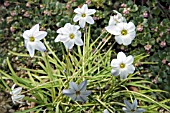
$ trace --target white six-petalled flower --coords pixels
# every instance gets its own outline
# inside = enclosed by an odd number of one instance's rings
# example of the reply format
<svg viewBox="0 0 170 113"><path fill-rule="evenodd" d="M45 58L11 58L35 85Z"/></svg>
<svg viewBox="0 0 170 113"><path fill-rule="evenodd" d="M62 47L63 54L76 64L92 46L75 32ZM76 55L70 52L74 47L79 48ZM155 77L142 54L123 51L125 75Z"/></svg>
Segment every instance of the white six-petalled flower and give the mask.
<svg viewBox="0 0 170 113"><path fill-rule="evenodd" d="M74 82L70 82L70 89L65 89L63 90L63 94L64 94L69 97L73 99L71 100L85 102L87 101L87 96L91 94L91 91L87 91L86 88L87 84L87 80L85 80L81 83L79 84L81 85L78 85Z"/></svg>
<svg viewBox="0 0 170 113"><path fill-rule="evenodd" d="M75 22L79 21L79 24L81 28L84 28L86 23L86 22L90 24L94 24L94 20L93 19L90 15L94 14L96 11L95 9L88 9L88 8L87 4L84 4L81 8L77 8L73 11L76 13L77 13L73 19L74 23Z"/></svg>
<svg viewBox="0 0 170 113"><path fill-rule="evenodd" d="M16 104L16 102L19 103L23 103L21 100L26 96L24 95L20 95L21 91L22 91L22 87L19 87L14 89L14 88L16 84L14 84L11 89L10 95L11 93L12 96L11 97L14 104Z"/></svg>
<svg viewBox="0 0 170 113"><path fill-rule="evenodd" d="M117 59L113 59L111 62L112 69L111 71L112 75L116 76L120 75L120 78L123 79L127 78L128 74L130 74L134 73L135 69L135 68L132 63L133 63L134 59L135 58L131 55L127 57L126 56L123 52L119 52L117 55Z"/></svg>
<svg viewBox="0 0 170 113"><path fill-rule="evenodd" d="M139 108L137 110L137 100L135 99L133 103L134 104L130 104L127 100L124 100L124 102L126 106L126 108L124 107L121 109L126 113L142 113L146 111L145 109Z"/></svg>
<svg viewBox="0 0 170 113"><path fill-rule="evenodd" d="M130 44L131 44L132 40L135 38L136 34L135 28L136 29L135 25L131 22L127 23L123 22L121 23L119 23L115 26L111 26L107 28L107 31L112 34L115 35L115 39L118 44L122 44L126 46Z"/></svg>
<svg viewBox="0 0 170 113"><path fill-rule="evenodd" d="M47 32L43 31L39 31L39 24L37 24L30 29L31 30L26 30L23 34L23 38L25 39L24 42L25 42L25 46L27 49L31 57L33 57L35 52L35 48L36 49L42 52L46 51L46 47L45 46L40 40L44 38L47 34Z"/></svg>
<svg viewBox="0 0 170 113"><path fill-rule="evenodd" d="M60 34L56 37L55 42L59 42L59 41L63 42L66 48L71 49L73 48L74 44L74 43L79 46L82 46L83 44L83 42L81 38L81 32L79 30L80 27L76 25L71 25L70 23L66 23L65 26L57 30L57 34L58 33Z"/></svg>
<svg viewBox="0 0 170 113"><path fill-rule="evenodd" d="M126 22L126 19L122 16L123 15L115 10L112 10L117 14L113 16L110 16L109 25L106 27L104 28L110 33L113 31L110 31L111 29L114 30L112 29L114 25L115 26L119 23ZM110 27L111 27L111 28L110 29Z"/></svg>

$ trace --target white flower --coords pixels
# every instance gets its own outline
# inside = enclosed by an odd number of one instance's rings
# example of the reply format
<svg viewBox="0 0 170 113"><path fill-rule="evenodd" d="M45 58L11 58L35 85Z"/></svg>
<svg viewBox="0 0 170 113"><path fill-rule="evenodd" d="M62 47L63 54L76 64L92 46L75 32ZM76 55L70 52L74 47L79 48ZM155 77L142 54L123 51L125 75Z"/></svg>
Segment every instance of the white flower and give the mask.
<svg viewBox="0 0 170 113"><path fill-rule="evenodd" d="M109 113L109 112L106 108L103 113Z"/></svg>
<svg viewBox="0 0 170 113"><path fill-rule="evenodd" d="M78 85L74 82L70 82L70 89L63 90L63 94L64 94L69 97L73 99L71 100L85 102L87 101L87 96L91 94L91 91L87 91L86 88L87 84L87 80L86 80L81 83L79 84L81 85Z"/></svg>
<svg viewBox="0 0 170 113"><path fill-rule="evenodd" d="M116 13L118 13L116 15L112 16L110 16L109 25L106 27L104 28L109 32L108 30L110 26L114 26L118 24L118 23L125 22L126 22L126 19L122 16L123 15L115 10L112 10Z"/></svg>
<svg viewBox="0 0 170 113"><path fill-rule="evenodd" d="M121 22L123 23L119 23L115 26L109 26L107 27L107 31L112 34L115 35L115 39L118 44L122 44L127 46L127 45L131 44L132 40L134 39L136 35L135 26L132 22L127 23Z"/></svg>
<svg viewBox="0 0 170 113"><path fill-rule="evenodd" d="M14 84L11 89L12 91L10 93L12 96L11 97L14 104L16 104L16 102L19 103L24 103L22 102L20 101L26 96L24 95L20 95L21 91L22 91L22 87L19 87L14 89L14 88L16 84Z"/></svg>
<svg viewBox="0 0 170 113"><path fill-rule="evenodd" d="M126 108L124 107L121 109L126 113L142 113L146 111L145 109L140 109L142 108L137 109L137 100L135 99L133 103L134 104L130 104L127 100L124 100L124 102L126 106Z"/></svg>
<svg viewBox="0 0 170 113"><path fill-rule="evenodd" d="M130 74L134 73L135 69L135 68L132 63L133 63L134 59L134 57L130 55L131 56L126 57L126 56L123 52L119 52L117 56L117 59L113 59L111 62L111 66L113 67L111 71L112 75L116 76L120 75L120 78L123 79L127 78L128 74Z"/></svg>
<svg viewBox="0 0 170 113"><path fill-rule="evenodd" d="M44 45L40 40L44 38L47 34L47 32L43 31L39 31L39 24L37 24L30 29L31 30L26 30L23 34L23 36L25 40L24 39L25 45L25 46L27 49L31 57L33 57L35 52L35 48L36 49L42 52L45 51L46 51L46 47Z"/></svg>
<svg viewBox="0 0 170 113"><path fill-rule="evenodd" d="M86 5L85 3L81 8L77 8L73 11L76 13L77 13L73 19L74 23L75 22L79 21L79 24L82 29L83 27L84 29L85 25L86 22L90 24L94 24L94 20L93 19L90 15L94 14L96 11L95 9L88 9L87 3Z"/></svg>
<svg viewBox="0 0 170 113"><path fill-rule="evenodd" d="M60 34L56 37L55 42L59 42L59 41L63 42L66 48L71 49L73 48L74 44L74 43L79 46L82 46L83 44L83 42L81 38L81 32L78 30L80 27L76 25L71 25L70 23L66 23L68 24L65 24L65 26L57 30L58 31L56 32Z"/></svg>

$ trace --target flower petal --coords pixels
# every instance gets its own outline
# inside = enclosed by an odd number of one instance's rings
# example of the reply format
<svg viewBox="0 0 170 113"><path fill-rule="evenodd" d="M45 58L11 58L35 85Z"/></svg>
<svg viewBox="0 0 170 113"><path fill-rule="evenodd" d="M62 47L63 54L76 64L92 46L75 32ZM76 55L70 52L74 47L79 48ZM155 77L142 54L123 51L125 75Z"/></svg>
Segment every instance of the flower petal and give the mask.
<svg viewBox="0 0 170 113"><path fill-rule="evenodd" d="M21 100L26 96L24 95L14 95L13 98L13 100Z"/></svg>
<svg viewBox="0 0 170 113"><path fill-rule="evenodd" d="M147 111L144 109L140 108L136 110L136 112L141 113Z"/></svg>
<svg viewBox="0 0 170 113"><path fill-rule="evenodd" d="M119 52L117 55L117 60L119 60L119 62L124 62L126 60L126 56L123 52Z"/></svg>
<svg viewBox="0 0 170 113"><path fill-rule="evenodd" d="M118 44L122 44L123 43L122 38L122 36L121 35L117 35L116 34L115 39Z"/></svg>
<svg viewBox="0 0 170 113"><path fill-rule="evenodd" d="M122 39L123 45L127 46L127 45L131 44L132 40L130 36L128 35L124 36L122 36Z"/></svg>
<svg viewBox="0 0 170 113"><path fill-rule="evenodd" d="M47 32L43 31L38 31L40 32L35 32L33 35L33 36L35 39L35 41L38 41L44 38L47 34Z"/></svg>
<svg viewBox="0 0 170 113"><path fill-rule="evenodd" d="M21 93L22 89L22 87L19 87L12 90L12 95L17 95Z"/></svg>
<svg viewBox="0 0 170 113"><path fill-rule="evenodd" d="M128 33L128 34L132 41L136 36L136 31L135 31Z"/></svg>
<svg viewBox="0 0 170 113"><path fill-rule="evenodd" d="M87 96L91 94L91 91L80 91L80 95Z"/></svg>
<svg viewBox="0 0 170 113"><path fill-rule="evenodd" d="M137 107L137 100L135 99L132 105L132 109L134 109L134 111Z"/></svg>
<svg viewBox="0 0 170 113"><path fill-rule="evenodd" d="M74 82L70 82L70 88L75 91L79 91L77 84Z"/></svg>
<svg viewBox="0 0 170 113"><path fill-rule="evenodd" d="M73 19L74 22L76 22L80 20L81 19L81 15L80 14L76 14L74 18Z"/></svg>
<svg viewBox="0 0 170 113"><path fill-rule="evenodd" d="M91 15L95 13L97 11L94 9L88 9L86 13L87 15Z"/></svg>
<svg viewBox="0 0 170 113"><path fill-rule="evenodd" d="M30 38L32 34L30 30L26 30L25 32L24 30L23 37L25 39L29 39Z"/></svg>
<svg viewBox="0 0 170 113"><path fill-rule="evenodd" d="M84 44L82 39L77 37L75 39L75 44L79 46L82 46Z"/></svg>
<svg viewBox="0 0 170 113"><path fill-rule="evenodd" d="M72 49L74 45L74 41L73 40L69 40L66 42L64 42L65 47L69 49Z"/></svg>
<svg viewBox="0 0 170 113"><path fill-rule="evenodd" d="M124 104L126 105L127 110L131 110L132 106L127 100L124 100Z"/></svg>
<svg viewBox="0 0 170 113"><path fill-rule="evenodd" d="M128 32L132 32L135 31L135 27L134 23L130 22L129 22L126 27L126 28Z"/></svg>
<svg viewBox="0 0 170 113"><path fill-rule="evenodd" d="M73 32L77 32L80 28L81 27L77 25L73 25ZM81 32L80 33L81 35Z"/></svg>
<svg viewBox="0 0 170 113"><path fill-rule="evenodd" d="M135 70L135 67L132 65L128 65L127 67L128 73L133 74Z"/></svg>
<svg viewBox="0 0 170 113"><path fill-rule="evenodd" d="M17 85L15 84L13 84L11 88L11 90L14 90L15 86Z"/></svg>
<svg viewBox="0 0 170 113"><path fill-rule="evenodd" d="M126 113L131 113L131 110L126 109L128 108L123 107L122 110Z"/></svg>
<svg viewBox="0 0 170 113"><path fill-rule="evenodd" d="M115 70L114 67L111 71L111 74L114 76L118 76L120 74L120 70L116 68Z"/></svg>
<svg viewBox="0 0 170 113"><path fill-rule="evenodd" d="M106 108L103 113L109 113L109 112Z"/></svg>
<svg viewBox="0 0 170 113"><path fill-rule="evenodd" d="M125 61L125 64L131 65L133 63L134 59L135 58L131 55L127 57Z"/></svg>
<svg viewBox="0 0 170 113"><path fill-rule="evenodd" d="M84 13L88 11L88 7L87 4L84 4L81 8L83 12Z"/></svg>
<svg viewBox="0 0 170 113"><path fill-rule="evenodd" d="M79 95L79 97L82 102L86 102L87 101L87 97L82 95Z"/></svg>
<svg viewBox="0 0 170 113"><path fill-rule="evenodd" d="M78 14L82 14L81 8L77 8L73 11Z"/></svg>
<svg viewBox="0 0 170 113"><path fill-rule="evenodd" d="M116 27L112 26L108 26L104 28L107 30L106 31L113 35L114 33L114 28Z"/></svg>
<svg viewBox="0 0 170 113"><path fill-rule="evenodd" d="M126 79L128 75L128 71L126 69L122 69L124 70L121 70L120 75L121 80L122 79Z"/></svg>
<svg viewBox="0 0 170 113"><path fill-rule="evenodd" d="M58 35L54 41L56 42L60 42L62 40L60 40L62 37L62 35Z"/></svg>
<svg viewBox="0 0 170 113"><path fill-rule="evenodd" d="M31 45L33 44L27 43L27 46L26 47L31 57L33 57L35 53L35 48Z"/></svg>
<svg viewBox="0 0 170 113"><path fill-rule="evenodd" d="M86 22L90 24L94 24L94 21L92 17L91 16L87 16L86 18Z"/></svg>
<svg viewBox="0 0 170 113"><path fill-rule="evenodd" d="M87 80L83 80L85 81L81 82L80 86L79 84L78 86L80 91L85 91L86 89L87 84Z"/></svg>
<svg viewBox="0 0 170 113"><path fill-rule="evenodd" d="M82 18L79 22L80 27L82 28L86 27L85 26L86 21L83 19Z"/></svg>
<svg viewBox="0 0 170 113"><path fill-rule="evenodd" d="M65 91L65 88L62 92L63 94L69 96L70 95L74 95L75 93L76 92L72 89L66 89Z"/></svg>
<svg viewBox="0 0 170 113"><path fill-rule="evenodd" d="M38 50L39 51L43 52L46 51L46 47L45 46L41 41L36 41L38 42L35 42L34 48Z"/></svg>
<svg viewBox="0 0 170 113"><path fill-rule="evenodd" d="M37 32L39 32L39 24L37 24L33 26L30 30L30 31L32 34L30 35L32 35Z"/></svg>
<svg viewBox="0 0 170 113"><path fill-rule="evenodd" d="M116 23L113 16L110 16L109 25L110 26L115 26Z"/></svg>
<svg viewBox="0 0 170 113"><path fill-rule="evenodd" d="M117 59L112 59L111 64L112 67L119 67L120 63Z"/></svg>

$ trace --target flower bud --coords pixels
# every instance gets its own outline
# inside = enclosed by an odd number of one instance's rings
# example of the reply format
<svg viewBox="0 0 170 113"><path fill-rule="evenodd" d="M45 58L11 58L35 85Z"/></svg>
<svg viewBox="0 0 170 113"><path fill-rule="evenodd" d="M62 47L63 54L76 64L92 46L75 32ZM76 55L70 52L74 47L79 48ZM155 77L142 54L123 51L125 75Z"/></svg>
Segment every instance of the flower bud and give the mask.
<svg viewBox="0 0 170 113"><path fill-rule="evenodd" d="M121 5L122 8L125 8L126 6L125 2L124 4L123 2Z"/></svg>
<svg viewBox="0 0 170 113"><path fill-rule="evenodd" d="M144 46L145 50L148 51L150 50L152 46L148 44Z"/></svg>
<svg viewBox="0 0 170 113"><path fill-rule="evenodd" d="M162 62L164 64L166 64L166 59L163 59Z"/></svg>
<svg viewBox="0 0 170 113"><path fill-rule="evenodd" d="M143 17L146 17L144 18L148 17L148 13L146 11L143 13Z"/></svg>
<svg viewBox="0 0 170 113"><path fill-rule="evenodd" d="M5 7L8 7L10 5L9 1L5 1L4 4Z"/></svg>
<svg viewBox="0 0 170 113"><path fill-rule="evenodd" d="M124 14L129 14L130 8L124 8L123 13Z"/></svg>
<svg viewBox="0 0 170 113"><path fill-rule="evenodd" d="M26 7L30 7L31 6L30 3L27 2L26 5Z"/></svg>
<svg viewBox="0 0 170 113"><path fill-rule="evenodd" d="M91 0L86 0L86 4L90 4L91 2Z"/></svg>
<svg viewBox="0 0 170 113"><path fill-rule="evenodd" d="M15 16L16 15L16 11L12 11L10 12L11 16Z"/></svg>
<svg viewBox="0 0 170 113"><path fill-rule="evenodd" d="M169 68L170 67L170 63L168 63Z"/></svg>
<svg viewBox="0 0 170 113"><path fill-rule="evenodd" d="M23 16L25 17L29 17L30 16L28 11L26 11Z"/></svg>
<svg viewBox="0 0 170 113"><path fill-rule="evenodd" d="M70 9L70 3L67 3L66 6L67 9Z"/></svg>
<svg viewBox="0 0 170 113"><path fill-rule="evenodd" d="M137 31L141 31L139 32L143 31L143 26L141 24L137 26Z"/></svg>
<svg viewBox="0 0 170 113"><path fill-rule="evenodd" d="M7 23L9 23L13 21L13 19L10 15L10 17L7 17Z"/></svg>
<svg viewBox="0 0 170 113"><path fill-rule="evenodd" d="M15 32L15 28L14 27L10 27L10 31L13 32Z"/></svg>
<svg viewBox="0 0 170 113"><path fill-rule="evenodd" d="M161 47L165 47L166 46L166 42L164 41L163 40L160 44Z"/></svg>

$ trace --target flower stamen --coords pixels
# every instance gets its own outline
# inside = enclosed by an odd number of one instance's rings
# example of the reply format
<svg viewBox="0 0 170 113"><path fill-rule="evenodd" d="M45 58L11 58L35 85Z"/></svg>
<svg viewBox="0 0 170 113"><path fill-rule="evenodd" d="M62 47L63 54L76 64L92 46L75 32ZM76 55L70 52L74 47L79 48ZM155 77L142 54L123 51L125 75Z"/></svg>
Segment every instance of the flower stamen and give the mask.
<svg viewBox="0 0 170 113"><path fill-rule="evenodd" d="M86 18L86 14L84 12L81 16L84 18L85 16Z"/></svg>
<svg viewBox="0 0 170 113"><path fill-rule="evenodd" d="M30 42L34 42L35 38L32 36L28 39L30 39Z"/></svg>
<svg viewBox="0 0 170 113"><path fill-rule="evenodd" d="M127 35L127 30L123 29L121 32L122 35Z"/></svg>
<svg viewBox="0 0 170 113"><path fill-rule="evenodd" d="M80 95L80 91L76 91L76 95Z"/></svg>
<svg viewBox="0 0 170 113"><path fill-rule="evenodd" d="M122 62L120 65L120 68L124 68L125 66L124 62L123 64Z"/></svg>
<svg viewBox="0 0 170 113"><path fill-rule="evenodd" d="M70 39L74 39L74 34L72 33L69 35Z"/></svg>

